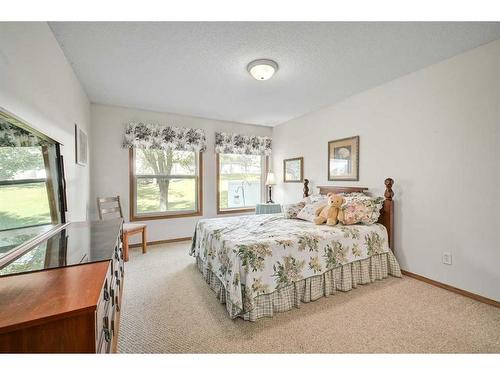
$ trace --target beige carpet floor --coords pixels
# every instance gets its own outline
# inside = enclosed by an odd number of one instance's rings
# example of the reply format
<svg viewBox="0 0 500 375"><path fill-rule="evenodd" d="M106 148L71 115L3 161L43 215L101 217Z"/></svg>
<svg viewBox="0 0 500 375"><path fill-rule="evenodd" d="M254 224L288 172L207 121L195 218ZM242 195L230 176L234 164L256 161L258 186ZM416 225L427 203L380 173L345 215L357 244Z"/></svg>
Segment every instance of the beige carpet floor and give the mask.
<svg viewBox="0 0 500 375"><path fill-rule="evenodd" d="M410 278L390 278L347 292L334 295L275 316L271 319L262 319L255 323L229 319L224 305L219 303L195 266L194 259L188 256L189 242L151 246L147 254L141 254L139 249L133 249L130 260L126 265L124 296L118 350L123 353L369 353L445 353L500 352L500 309L473 300Z"/></svg>

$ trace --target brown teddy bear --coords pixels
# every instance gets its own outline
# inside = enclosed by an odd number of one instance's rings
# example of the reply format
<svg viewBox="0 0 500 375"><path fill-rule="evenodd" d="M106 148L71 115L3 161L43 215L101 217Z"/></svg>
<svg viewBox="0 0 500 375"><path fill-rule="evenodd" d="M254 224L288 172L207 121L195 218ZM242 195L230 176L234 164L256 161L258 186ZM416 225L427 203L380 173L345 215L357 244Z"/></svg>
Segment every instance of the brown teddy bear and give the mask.
<svg viewBox="0 0 500 375"><path fill-rule="evenodd" d="M328 193L327 196L328 201L326 206L320 207L316 210L316 216L317 216L314 220L314 224L322 224L326 222L327 225L333 226L337 224L337 220L341 205L343 204L344 200L343 196L334 194L332 193Z"/></svg>

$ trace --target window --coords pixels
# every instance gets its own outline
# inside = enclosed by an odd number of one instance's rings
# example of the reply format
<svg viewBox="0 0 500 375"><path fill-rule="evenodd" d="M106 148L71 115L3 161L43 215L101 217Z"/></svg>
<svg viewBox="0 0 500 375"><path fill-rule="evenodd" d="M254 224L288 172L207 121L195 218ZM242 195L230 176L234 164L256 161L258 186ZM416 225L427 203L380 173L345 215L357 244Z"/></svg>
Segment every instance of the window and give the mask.
<svg viewBox="0 0 500 375"><path fill-rule="evenodd" d="M62 173L59 152L59 145L54 141L38 133L8 113L0 111L0 259L16 247L33 238L52 229L56 225L64 222L63 198L64 194L61 177Z"/></svg>
<svg viewBox="0 0 500 375"><path fill-rule="evenodd" d="M131 220L143 220L187 216L196 216L202 214L202 199L201 184L202 170L201 165L202 158L201 153L192 151L148 149L130 148L131 182Z"/></svg>
<svg viewBox="0 0 500 375"><path fill-rule="evenodd" d="M257 155L233 154L217 153L217 162L218 194L217 196L218 208L218 213L225 213L251 211L255 209L255 205L261 202L265 192L263 184L267 160L265 156Z"/></svg>

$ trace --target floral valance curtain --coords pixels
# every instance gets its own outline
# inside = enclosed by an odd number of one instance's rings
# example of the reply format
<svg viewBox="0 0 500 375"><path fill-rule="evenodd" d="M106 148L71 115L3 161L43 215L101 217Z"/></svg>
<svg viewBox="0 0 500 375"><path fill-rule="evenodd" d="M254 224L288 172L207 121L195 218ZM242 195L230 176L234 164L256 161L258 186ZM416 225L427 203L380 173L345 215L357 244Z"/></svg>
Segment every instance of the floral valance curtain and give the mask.
<svg viewBox="0 0 500 375"><path fill-rule="evenodd" d="M229 153L236 154L259 155L270 155L272 151L272 138L261 136L250 136L230 133L216 132L215 137L215 149L216 153Z"/></svg>
<svg viewBox="0 0 500 375"><path fill-rule="evenodd" d="M138 122L132 122L126 126L123 144L124 148L162 149L173 149L178 150L202 152L206 150L206 138L203 129L188 128L184 128L169 126L163 126L158 124Z"/></svg>
<svg viewBox="0 0 500 375"><path fill-rule="evenodd" d="M6 121L0 119L0 147L36 147L46 145L48 142L38 137L26 130L17 126L13 125Z"/></svg>

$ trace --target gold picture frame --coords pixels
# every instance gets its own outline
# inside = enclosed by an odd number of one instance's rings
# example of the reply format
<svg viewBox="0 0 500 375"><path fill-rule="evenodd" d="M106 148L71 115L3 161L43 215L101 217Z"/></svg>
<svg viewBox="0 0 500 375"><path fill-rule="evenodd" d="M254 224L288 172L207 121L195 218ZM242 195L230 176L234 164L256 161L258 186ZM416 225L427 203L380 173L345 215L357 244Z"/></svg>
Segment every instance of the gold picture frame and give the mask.
<svg viewBox="0 0 500 375"><path fill-rule="evenodd" d="M352 137L335 140L328 142L328 181L359 181L359 136Z"/></svg>
<svg viewBox="0 0 500 375"><path fill-rule="evenodd" d="M303 157L294 158L288 159L283 160L283 182L288 183L299 183L303 182L303 177L304 173L303 172L304 166Z"/></svg>

